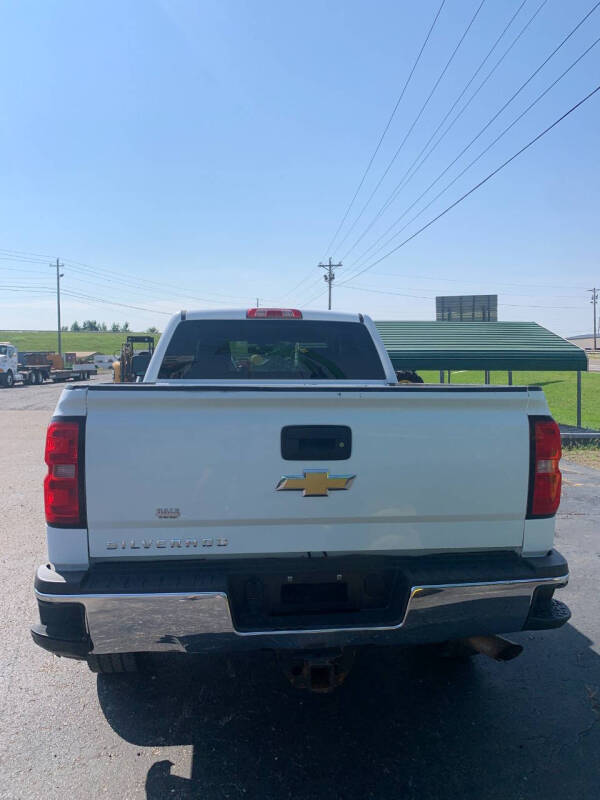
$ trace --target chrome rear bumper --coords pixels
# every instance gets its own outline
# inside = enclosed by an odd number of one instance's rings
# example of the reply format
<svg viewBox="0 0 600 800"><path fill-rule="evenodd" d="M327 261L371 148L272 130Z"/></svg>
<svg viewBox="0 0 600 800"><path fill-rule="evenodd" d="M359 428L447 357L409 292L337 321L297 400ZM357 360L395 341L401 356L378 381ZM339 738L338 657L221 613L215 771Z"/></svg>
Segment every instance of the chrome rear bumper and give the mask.
<svg viewBox="0 0 600 800"><path fill-rule="evenodd" d="M529 625L536 590L546 586L550 590L567 585L568 574L558 576L508 580L414 585L410 589L402 618L384 626L253 630L237 631L226 592L148 592L108 594L35 592L40 605L64 605L83 607L88 648L87 652L102 654L125 652L195 652L203 650L251 648L313 648L365 644L410 644L439 641L473 635L514 632L529 627L558 627L557 623L541 624ZM42 625L32 629L35 641L47 649L61 653L60 646L52 647L52 632ZM62 655L70 655L63 642ZM568 614L558 624L568 620Z"/></svg>

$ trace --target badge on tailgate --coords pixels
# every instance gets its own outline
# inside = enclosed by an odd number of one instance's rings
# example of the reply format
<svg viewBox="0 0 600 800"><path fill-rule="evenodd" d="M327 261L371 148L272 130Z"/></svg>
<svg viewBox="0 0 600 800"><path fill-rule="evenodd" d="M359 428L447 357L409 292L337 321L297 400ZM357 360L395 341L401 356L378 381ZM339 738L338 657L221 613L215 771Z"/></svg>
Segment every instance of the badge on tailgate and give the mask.
<svg viewBox="0 0 600 800"><path fill-rule="evenodd" d="M328 470L304 470L302 476L291 475L281 477L276 487L276 491L302 491L304 497L309 497L328 496L329 491L348 490L351 486L356 476L354 475L331 475Z"/></svg>

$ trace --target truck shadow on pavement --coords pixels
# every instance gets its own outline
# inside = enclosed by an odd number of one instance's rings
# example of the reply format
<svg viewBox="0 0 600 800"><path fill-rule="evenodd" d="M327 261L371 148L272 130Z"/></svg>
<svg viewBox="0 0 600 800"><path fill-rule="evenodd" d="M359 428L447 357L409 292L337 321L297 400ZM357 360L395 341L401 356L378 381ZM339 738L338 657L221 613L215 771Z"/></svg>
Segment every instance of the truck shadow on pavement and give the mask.
<svg viewBox="0 0 600 800"><path fill-rule="evenodd" d="M237 656L212 655L149 659L149 674L138 676L98 676L98 694L103 712L115 732L129 742L148 747L193 746L191 778L173 775L171 762L161 758L147 771L146 798L328 798L511 798L557 797L598 799L600 791L600 657L590 648L591 642L569 624L558 632L517 634L515 638L525 645L525 653L516 661L499 665L480 655L471 662L449 662L433 656L429 649L376 648L361 650L346 683L332 695L310 695L291 688L270 652Z"/></svg>

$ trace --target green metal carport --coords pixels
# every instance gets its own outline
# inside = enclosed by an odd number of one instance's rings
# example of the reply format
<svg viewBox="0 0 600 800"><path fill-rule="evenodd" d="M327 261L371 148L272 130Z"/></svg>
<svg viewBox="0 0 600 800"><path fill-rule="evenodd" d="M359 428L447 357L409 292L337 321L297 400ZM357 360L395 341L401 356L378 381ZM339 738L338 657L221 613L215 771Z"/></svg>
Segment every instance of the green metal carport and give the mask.
<svg viewBox="0 0 600 800"><path fill-rule="evenodd" d="M512 384L512 371L577 371L577 425L581 426L581 372L588 369L587 356L583 350L534 322L467 322L425 321L376 321L375 324L396 370L439 369L442 383L445 370L483 370L489 383L489 371L507 371Z"/></svg>

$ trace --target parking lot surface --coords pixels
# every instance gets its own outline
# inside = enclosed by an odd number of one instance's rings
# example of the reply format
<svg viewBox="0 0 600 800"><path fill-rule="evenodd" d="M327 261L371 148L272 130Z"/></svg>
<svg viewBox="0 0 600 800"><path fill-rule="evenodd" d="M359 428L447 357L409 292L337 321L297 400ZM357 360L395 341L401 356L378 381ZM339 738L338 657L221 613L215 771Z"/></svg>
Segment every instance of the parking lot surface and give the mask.
<svg viewBox="0 0 600 800"><path fill-rule="evenodd" d="M573 610L572 622L558 631L520 633L513 636L526 647L523 656L503 665L480 656L466 664L439 661L425 651L389 649L363 650L345 684L333 695L303 695L290 687L269 652L240 657L212 655L178 661L154 659L142 676L94 676L84 664L53 657L32 644L28 627L37 615L32 590L34 566L46 559L41 491L45 428L62 387L51 385L0 390L1 447L0 582L3 634L0 655L0 798L195 798L319 798L351 800L361 798L571 798L595 800L600 796L600 472L563 462L564 488L556 545L570 561L571 583L559 595Z"/></svg>

